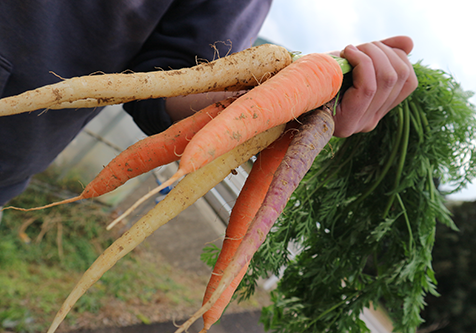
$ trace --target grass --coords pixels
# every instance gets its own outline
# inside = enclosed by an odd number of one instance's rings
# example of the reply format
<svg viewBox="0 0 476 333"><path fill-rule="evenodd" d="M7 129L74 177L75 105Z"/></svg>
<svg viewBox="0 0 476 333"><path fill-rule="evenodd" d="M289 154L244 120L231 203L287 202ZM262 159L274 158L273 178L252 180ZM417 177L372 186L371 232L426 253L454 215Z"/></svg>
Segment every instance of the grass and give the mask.
<svg viewBox="0 0 476 333"><path fill-rule="evenodd" d="M60 206L40 211L26 212L5 210L0 230L0 332L34 332L45 331L57 310L82 274L105 248L113 242L118 235L105 230L109 217L111 208L91 201L82 201L75 204ZM140 246L116 265L78 301L61 330L99 326L106 323L119 325L123 324L148 323L156 319L158 308L167 309L168 316L172 317L174 308L194 307L200 302L205 281L188 281L185 273L176 270L155 254L150 253L144 246ZM83 189L74 176L58 181L55 170L50 169L34 178L27 190L8 204L21 207L34 207L75 195ZM108 323L104 318L110 318Z"/></svg>

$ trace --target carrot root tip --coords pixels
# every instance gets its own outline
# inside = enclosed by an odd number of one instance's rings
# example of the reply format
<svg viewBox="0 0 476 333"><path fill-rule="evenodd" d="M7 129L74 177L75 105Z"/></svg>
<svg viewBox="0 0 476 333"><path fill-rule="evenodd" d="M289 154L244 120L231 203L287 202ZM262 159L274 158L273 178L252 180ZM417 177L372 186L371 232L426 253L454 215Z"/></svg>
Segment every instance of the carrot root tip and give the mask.
<svg viewBox="0 0 476 333"><path fill-rule="evenodd" d="M60 205L74 202L83 199L82 195L67 199L61 201L48 204L43 206L30 208L24 208L12 206L5 207L0 210L2 211L10 209L27 212L30 211L42 210L43 209L49 208Z"/></svg>
<svg viewBox="0 0 476 333"><path fill-rule="evenodd" d="M115 225L121 221L136 209L140 205L151 197L159 192L165 188L173 184L177 180L185 174L179 169L175 174L166 181L159 186L152 190L137 201L121 215L109 224L106 228L107 230L111 230Z"/></svg>

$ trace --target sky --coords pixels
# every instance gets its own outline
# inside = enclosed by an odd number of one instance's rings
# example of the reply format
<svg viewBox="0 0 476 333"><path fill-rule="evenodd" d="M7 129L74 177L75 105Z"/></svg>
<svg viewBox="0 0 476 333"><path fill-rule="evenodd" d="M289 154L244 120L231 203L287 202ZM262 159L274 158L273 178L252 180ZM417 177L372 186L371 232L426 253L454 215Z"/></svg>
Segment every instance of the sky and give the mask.
<svg viewBox="0 0 476 333"><path fill-rule="evenodd" d="M350 44L356 45L398 35L407 35L414 40L414 48L409 57L412 63L419 61L432 68L443 70L451 75L462 85L463 89L476 92L476 68L474 57L476 53L476 44L473 39L476 32L475 6L471 0L454 0L450 1L434 0L405 0L393 1L371 0L346 0L332 1L310 0L274 0L271 10L260 32L260 36L274 43L279 44L293 51L298 51L304 54L315 52L327 52L341 49ZM449 197L455 200L476 200L476 182L465 190ZM476 105L476 97L472 97L471 102Z"/></svg>

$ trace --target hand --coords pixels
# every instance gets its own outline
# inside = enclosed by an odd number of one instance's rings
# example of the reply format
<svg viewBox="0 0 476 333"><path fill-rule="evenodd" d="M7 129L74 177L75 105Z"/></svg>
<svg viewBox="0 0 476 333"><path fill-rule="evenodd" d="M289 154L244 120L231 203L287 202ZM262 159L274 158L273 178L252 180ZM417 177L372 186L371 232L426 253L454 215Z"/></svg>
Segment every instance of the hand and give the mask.
<svg viewBox="0 0 476 333"><path fill-rule="evenodd" d="M166 99L166 109L172 121L173 122L177 122L212 104L233 96L239 95L242 91L221 91L217 92L211 92L195 94L184 96L171 97Z"/></svg>
<svg viewBox="0 0 476 333"><path fill-rule="evenodd" d="M393 108L405 99L412 92L416 89L418 82L412 66L407 56L413 48L413 41L408 37L400 36L374 42L363 44L356 47L351 45L341 51L340 56L346 58L353 67L353 85L344 93L341 103L338 105L334 119L336 124L334 135L338 137L346 137L359 132L368 132L374 129L382 118Z"/></svg>

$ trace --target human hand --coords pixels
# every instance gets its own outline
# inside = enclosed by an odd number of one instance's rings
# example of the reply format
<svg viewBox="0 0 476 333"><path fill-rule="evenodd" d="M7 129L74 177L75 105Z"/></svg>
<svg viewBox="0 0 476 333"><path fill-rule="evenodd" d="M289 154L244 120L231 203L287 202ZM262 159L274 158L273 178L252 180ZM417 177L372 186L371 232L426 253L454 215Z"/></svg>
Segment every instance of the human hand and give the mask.
<svg viewBox="0 0 476 333"><path fill-rule="evenodd" d="M359 132L368 132L374 129L382 118L393 108L405 99L412 92L416 89L418 82L412 66L407 56L413 48L413 42L409 37L399 36L379 41L360 45L356 47L351 45L347 46L340 54L341 57L346 58L353 67L353 86L346 90L341 101L336 109L335 119L335 130L334 135L338 137L346 137Z"/></svg>
<svg viewBox="0 0 476 333"><path fill-rule="evenodd" d="M215 92L211 92L187 95L188 96L180 96L168 98L166 100L166 109L173 123L179 121L212 104L223 100L230 97L239 95L245 92L243 91L219 91Z"/></svg>

